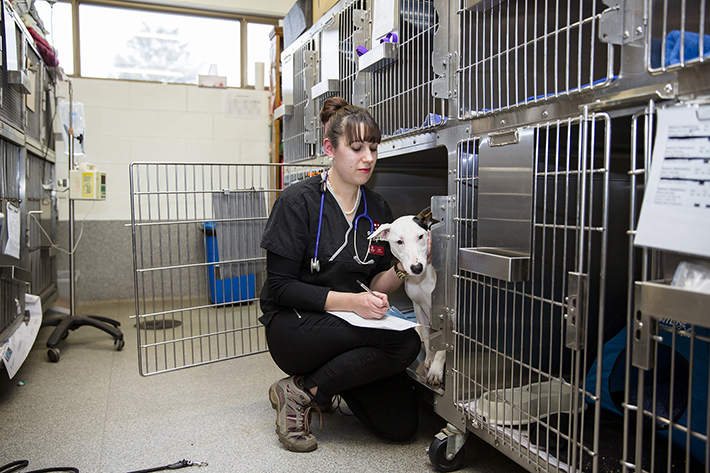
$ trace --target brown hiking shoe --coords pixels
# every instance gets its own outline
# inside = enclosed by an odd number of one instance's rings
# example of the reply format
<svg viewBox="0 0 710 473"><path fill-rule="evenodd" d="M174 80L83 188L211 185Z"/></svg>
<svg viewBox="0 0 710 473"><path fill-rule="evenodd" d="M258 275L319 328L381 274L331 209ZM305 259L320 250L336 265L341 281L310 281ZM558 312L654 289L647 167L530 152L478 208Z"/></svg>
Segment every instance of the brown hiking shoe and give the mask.
<svg viewBox="0 0 710 473"><path fill-rule="evenodd" d="M317 449L317 440L310 430L310 418L314 409L320 414L320 410L313 402L311 396L298 385L295 376L282 379L269 388L269 398L273 408L277 411L276 430L279 440L287 449L297 452L309 452Z"/></svg>

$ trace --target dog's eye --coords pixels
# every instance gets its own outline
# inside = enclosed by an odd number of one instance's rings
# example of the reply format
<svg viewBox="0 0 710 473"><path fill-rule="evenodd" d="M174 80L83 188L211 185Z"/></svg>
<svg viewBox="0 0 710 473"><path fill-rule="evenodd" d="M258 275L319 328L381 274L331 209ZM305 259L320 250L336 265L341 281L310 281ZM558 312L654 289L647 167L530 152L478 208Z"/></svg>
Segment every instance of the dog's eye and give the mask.
<svg viewBox="0 0 710 473"><path fill-rule="evenodd" d="M424 236L422 233L420 236L419 234L419 240L422 240Z"/></svg>
<svg viewBox="0 0 710 473"><path fill-rule="evenodd" d="M397 240L396 242L398 245L402 245L404 244L403 240L399 239L401 240Z"/></svg>

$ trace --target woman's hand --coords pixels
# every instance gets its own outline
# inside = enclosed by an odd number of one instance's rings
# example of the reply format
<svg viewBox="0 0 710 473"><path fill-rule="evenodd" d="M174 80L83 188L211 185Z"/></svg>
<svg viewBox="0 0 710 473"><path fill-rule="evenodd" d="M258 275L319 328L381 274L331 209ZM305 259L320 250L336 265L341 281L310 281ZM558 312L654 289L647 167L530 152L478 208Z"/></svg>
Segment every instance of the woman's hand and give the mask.
<svg viewBox="0 0 710 473"><path fill-rule="evenodd" d="M361 317L365 319L381 319L389 309L388 295L374 290L375 296L367 292L354 293L346 292L330 291L327 296L324 309L327 311L351 311L356 313Z"/></svg>
<svg viewBox="0 0 710 473"><path fill-rule="evenodd" d="M388 298L386 294L375 291L375 296L366 292L353 294L355 300L352 310L364 319L381 319L389 309Z"/></svg>

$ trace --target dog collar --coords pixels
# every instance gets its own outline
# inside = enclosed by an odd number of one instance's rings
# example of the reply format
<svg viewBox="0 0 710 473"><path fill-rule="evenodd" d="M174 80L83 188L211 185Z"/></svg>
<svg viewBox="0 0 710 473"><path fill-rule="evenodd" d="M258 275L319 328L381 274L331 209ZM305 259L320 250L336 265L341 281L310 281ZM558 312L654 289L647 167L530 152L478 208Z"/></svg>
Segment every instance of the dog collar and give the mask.
<svg viewBox="0 0 710 473"><path fill-rule="evenodd" d="M406 271L402 270L399 269L399 261L397 261L394 266L394 269L397 277L401 280L405 280L409 275Z"/></svg>

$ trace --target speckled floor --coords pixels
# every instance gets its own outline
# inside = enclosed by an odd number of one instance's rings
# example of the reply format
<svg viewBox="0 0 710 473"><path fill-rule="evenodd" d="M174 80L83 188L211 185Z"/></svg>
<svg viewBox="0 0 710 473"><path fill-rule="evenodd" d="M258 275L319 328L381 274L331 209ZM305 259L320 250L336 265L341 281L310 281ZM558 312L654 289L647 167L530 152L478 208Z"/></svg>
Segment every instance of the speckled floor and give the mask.
<svg viewBox="0 0 710 473"><path fill-rule="evenodd" d="M139 376L134 321L128 318L134 311L133 302L120 302L81 304L78 312L115 318L121 322L126 342L124 351L115 351L112 338L91 327L81 327L60 344L61 358L58 363L49 363L45 344L52 328L42 328L28 358L12 380L0 372L0 465L22 459L30 461L27 470L64 466L74 466L81 472L122 473L166 465L183 459L208 462L208 466L181 469L186 473L278 472L435 472L425 451L445 423L425 401L420 404L420 426L415 438L404 444L385 442L372 435L354 418L338 413L324 415L325 432L315 431L319 444L317 451L305 454L290 453L278 442L274 429L275 416L267 397L268 386L283 375L266 353L148 377ZM463 472L498 472L515 473L525 471L497 450L472 435L467 442Z"/></svg>

